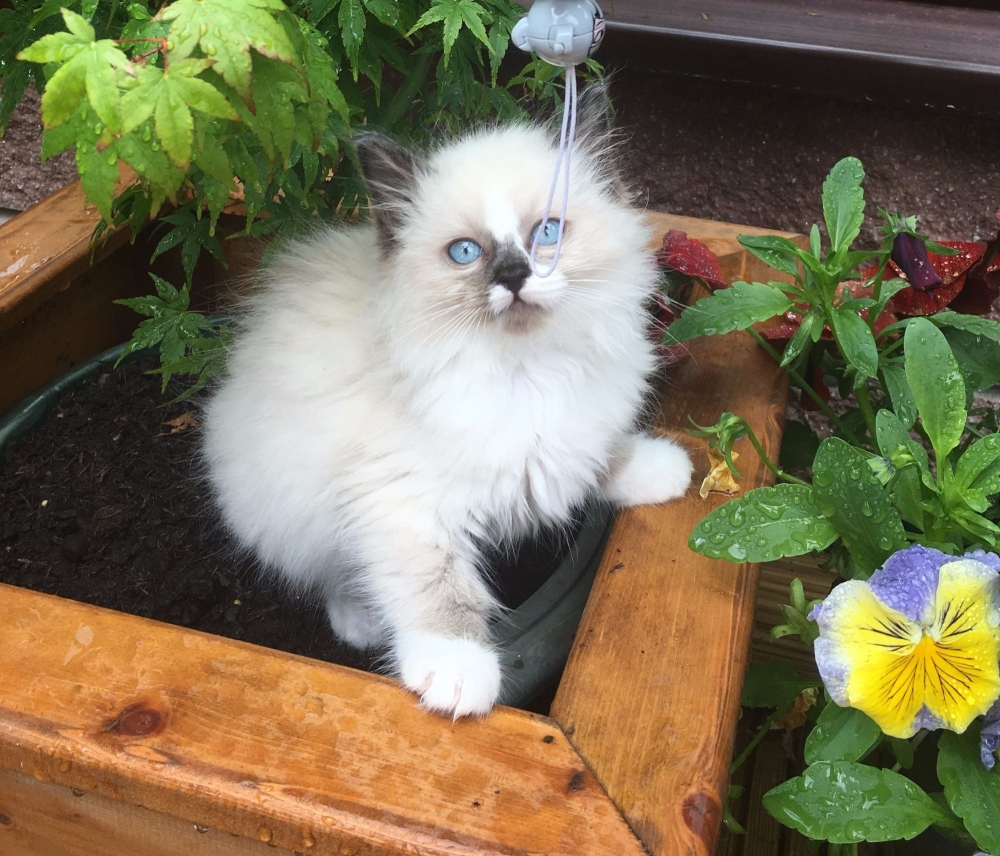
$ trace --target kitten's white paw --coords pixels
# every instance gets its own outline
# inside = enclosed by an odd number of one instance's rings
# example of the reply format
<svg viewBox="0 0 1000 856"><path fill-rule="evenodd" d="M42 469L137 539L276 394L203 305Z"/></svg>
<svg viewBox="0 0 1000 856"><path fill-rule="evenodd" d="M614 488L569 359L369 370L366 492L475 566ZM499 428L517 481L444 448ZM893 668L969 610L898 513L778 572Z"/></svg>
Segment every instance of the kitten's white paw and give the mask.
<svg viewBox="0 0 1000 856"><path fill-rule="evenodd" d="M406 687L419 695L423 708L455 718L471 715L483 716L489 713L499 694L501 682L500 661L494 652L471 640L446 637L427 633L408 633L399 637L396 646L401 681Z"/></svg>
<svg viewBox="0 0 1000 856"><path fill-rule="evenodd" d="M334 634L345 643L359 649L365 649L379 645L384 640L385 631L374 610L357 598L346 596L328 598L326 605L327 612Z"/></svg>
<svg viewBox="0 0 1000 856"><path fill-rule="evenodd" d="M693 467L685 450L669 439L637 436L630 439L631 455L625 464L615 472L604 490L606 496L612 503L622 506L628 506L663 503L683 496L690 485Z"/></svg>

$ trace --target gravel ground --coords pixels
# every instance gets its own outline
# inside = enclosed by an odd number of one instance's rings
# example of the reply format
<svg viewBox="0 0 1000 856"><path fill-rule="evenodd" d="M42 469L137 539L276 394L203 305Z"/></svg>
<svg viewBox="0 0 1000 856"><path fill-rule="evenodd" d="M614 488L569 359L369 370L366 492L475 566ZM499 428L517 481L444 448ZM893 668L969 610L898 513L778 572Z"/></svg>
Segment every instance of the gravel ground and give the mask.
<svg viewBox="0 0 1000 856"><path fill-rule="evenodd" d="M611 85L621 123L628 132L635 179L650 207L686 215L799 232L821 218L819 195L823 178L837 159L852 153L866 164L869 213L876 216L875 206L918 214L925 229L939 239L983 240L997 231L996 213L1000 203L1000 120L817 98L803 93L760 89L719 82L624 71L618 71ZM76 177L72 156L66 154L43 165L37 164L40 141L36 95L32 92L0 143L0 207L21 210ZM869 244L877 241L876 221L870 217L862 235Z"/></svg>

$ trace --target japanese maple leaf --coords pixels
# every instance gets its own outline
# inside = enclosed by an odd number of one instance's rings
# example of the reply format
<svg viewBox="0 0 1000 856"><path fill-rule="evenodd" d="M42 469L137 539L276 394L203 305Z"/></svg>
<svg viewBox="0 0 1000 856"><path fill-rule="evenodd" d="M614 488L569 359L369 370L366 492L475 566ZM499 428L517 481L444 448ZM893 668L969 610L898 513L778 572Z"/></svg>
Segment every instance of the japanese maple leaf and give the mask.
<svg viewBox="0 0 1000 856"><path fill-rule="evenodd" d="M188 58L197 45L214 63L214 68L252 109L253 103L251 83L252 71L251 48L264 56L293 66L301 72L294 47L276 15L287 8L281 0L178 0L159 12L158 19L174 21L170 28L169 59L172 63Z"/></svg>

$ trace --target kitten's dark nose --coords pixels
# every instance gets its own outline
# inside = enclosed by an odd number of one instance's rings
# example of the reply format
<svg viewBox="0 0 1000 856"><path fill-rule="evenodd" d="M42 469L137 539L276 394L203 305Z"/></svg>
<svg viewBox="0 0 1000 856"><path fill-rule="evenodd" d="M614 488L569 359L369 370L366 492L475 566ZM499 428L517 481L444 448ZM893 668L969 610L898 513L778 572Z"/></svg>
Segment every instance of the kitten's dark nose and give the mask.
<svg viewBox="0 0 1000 856"><path fill-rule="evenodd" d="M506 287L513 295L517 296L531 272L527 259L523 255L506 255L498 259L493 271L493 281Z"/></svg>

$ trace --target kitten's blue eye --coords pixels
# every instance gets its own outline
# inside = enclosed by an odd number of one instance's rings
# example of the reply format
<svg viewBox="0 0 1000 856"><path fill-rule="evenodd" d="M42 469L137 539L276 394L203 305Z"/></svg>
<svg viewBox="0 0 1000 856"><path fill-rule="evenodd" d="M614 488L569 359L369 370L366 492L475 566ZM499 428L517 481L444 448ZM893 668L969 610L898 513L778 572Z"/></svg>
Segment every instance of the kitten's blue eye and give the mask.
<svg viewBox="0 0 1000 856"><path fill-rule="evenodd" d="M544 224L540 223L535 226L531 234L531 244L537 243L542 246L547 246L556 244L558 240L560 227L560 221L556 219L549 219Z"/></svg>
<svg viewBox="0 0 1000 856"><path fill-rule="evenodd" d="M470 264L481 256L483 249L480 245L473 241L468 239L461 239L450 244L447 251L450 258L455 262L461 265L465 265Z"/></svg>

